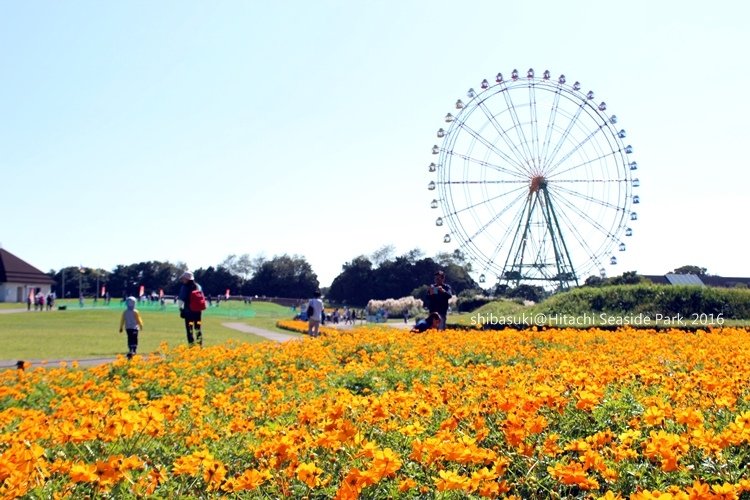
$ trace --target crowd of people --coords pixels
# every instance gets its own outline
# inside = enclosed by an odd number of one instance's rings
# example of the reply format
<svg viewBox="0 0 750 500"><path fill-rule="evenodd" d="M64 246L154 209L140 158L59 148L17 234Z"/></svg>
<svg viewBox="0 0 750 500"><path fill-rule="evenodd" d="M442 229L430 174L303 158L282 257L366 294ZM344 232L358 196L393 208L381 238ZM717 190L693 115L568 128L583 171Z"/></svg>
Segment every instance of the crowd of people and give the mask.
<svg viewBox="0 0 750 500"><path fill-rule="evenodd" d="M51 292L45 295L40 289L35 289L27 298L27 310L31 310L32 304L35 311L52 310L56 299L55 293Z"/></svg>
<svg viewBox="0 0 750 500"><path fill-rule="evenodd" d="M417 320L410 332L415 333L420 333L431 329L445 331L447 315L449 308L449 301L453 296L453 291L451 287L446 281L445 271L439 270L434 274L434 282L428 286L428 316L424 319ZM320 325L325 323L327 317L321 297L321 292L317 290L307 304L304 315L300 314L299 318L308 320L308 334L312 337L318 337ZM357 315L355 310L346 308L343 315L345 324L356 322ZM338 308L331 313L330 319L334 324L339 323L341 316ZM404 314L404 321L408 322L408 313Z"/></svg>

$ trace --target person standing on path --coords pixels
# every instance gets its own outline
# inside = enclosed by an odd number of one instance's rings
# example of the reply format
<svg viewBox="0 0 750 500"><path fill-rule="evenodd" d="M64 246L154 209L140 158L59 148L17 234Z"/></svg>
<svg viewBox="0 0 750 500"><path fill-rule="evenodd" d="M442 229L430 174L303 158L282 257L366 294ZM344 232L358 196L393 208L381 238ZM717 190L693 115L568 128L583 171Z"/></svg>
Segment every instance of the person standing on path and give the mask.
<svg viewBox="0 0 750 500"><path fill-rule="evenodd" d="M180 279L182 284L177 299L180 310L180 317L184 319L188 345L193 346L196 340L199 346L203 346L202 317L202 312L206 307L205 297L204 297L201 286L195 282L193 272L185 271Z"/></svg>
<svg viewBox="0 0 750 500"><path fill-rule="evenodd" d="M127 358L130 359L136 354L138 343L138 335L140 330L143 329L143 321L139 312L135 307L137 301L135 297L130 296L126 300L126 308L123 312L121 318L119 331L122 333L124 328L127 335L127 339L128 351Z"/></svg>
<svg viewBox="0 0 750 500"><path fill-rule="evenodd" d="M449 305L449 299L453 296L453 292L451 286L445 282L445 275L444 271L440 270L434 274L434 283L429 287L428 294L429 303L428 306L430 313L437 312L440 316L440 323L439 330L445 330L446 326L446 322Z"/></svg>
<svg viewBox="0 0 750 500"><path fill-rule="evenodd" d="M317 289L308 303L308 335L312 337L319 337L319 329L322 321L323 313L323 303L321 299L321 292Z"/></svg>

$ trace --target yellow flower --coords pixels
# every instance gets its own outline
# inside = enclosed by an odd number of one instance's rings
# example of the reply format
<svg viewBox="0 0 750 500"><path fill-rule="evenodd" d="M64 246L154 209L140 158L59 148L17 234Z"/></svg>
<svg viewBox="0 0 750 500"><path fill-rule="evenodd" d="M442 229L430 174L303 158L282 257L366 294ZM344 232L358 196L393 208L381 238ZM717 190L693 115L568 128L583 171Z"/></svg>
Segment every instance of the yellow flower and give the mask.
<svg viewBox="0 0 750 500"><path fill-rule="evenodd" d="M305 483L308 487L313 488L320 485L320 477L323 472L324 471L311 462L303 463L298 465L295 471L297 479Z"/></svg>

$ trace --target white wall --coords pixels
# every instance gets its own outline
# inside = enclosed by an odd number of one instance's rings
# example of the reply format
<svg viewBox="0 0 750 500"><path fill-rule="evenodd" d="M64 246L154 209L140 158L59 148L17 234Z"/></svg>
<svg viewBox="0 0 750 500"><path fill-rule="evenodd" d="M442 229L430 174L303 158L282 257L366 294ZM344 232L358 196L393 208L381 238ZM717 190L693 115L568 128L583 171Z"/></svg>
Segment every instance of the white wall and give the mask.
<svg viewBox="0 0 750 500"><path fill-rule="evenodd" d="M8 283L0 283L0 302L21 303L25 303L26 299L29 295L30 291L40 287L42 293L46 296L51 290L51 285L28 284L24 283ZM18 293L18 289L20 286L22 290L21 296L19 301Z"/></svg>

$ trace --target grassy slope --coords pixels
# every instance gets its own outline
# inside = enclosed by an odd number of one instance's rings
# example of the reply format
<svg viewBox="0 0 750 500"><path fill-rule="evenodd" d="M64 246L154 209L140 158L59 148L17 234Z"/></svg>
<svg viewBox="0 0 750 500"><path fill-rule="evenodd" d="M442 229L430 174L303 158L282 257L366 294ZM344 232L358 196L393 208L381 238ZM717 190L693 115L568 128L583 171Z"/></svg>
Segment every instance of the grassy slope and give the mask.
<svg viewBox="0 0 750 500"><path fill-rule="evenodd" d="M119 303L110 308L88 306L81 309L73 301L65 311L28 312L0 314L0 359L6 360L23 359L56 359L109 357L126 352L126 335L118 332L121 312ZM231 339L250 343L266 341L261 337L236 331L222 326L226 322L239 322L274 331L280 331L275 326L276 319L293 317L291 311L287 308L273 304L256 302L251 307L241 303L225 302L219 307L211 308L204 316L205 345L216 345ZM172 347L186 343L183 321L179 317L176 306L169 304L165 310L146 306L140 307L145 327L139 338L139 352L144 354L157 351L161 342L166 342Z"/></svg>

